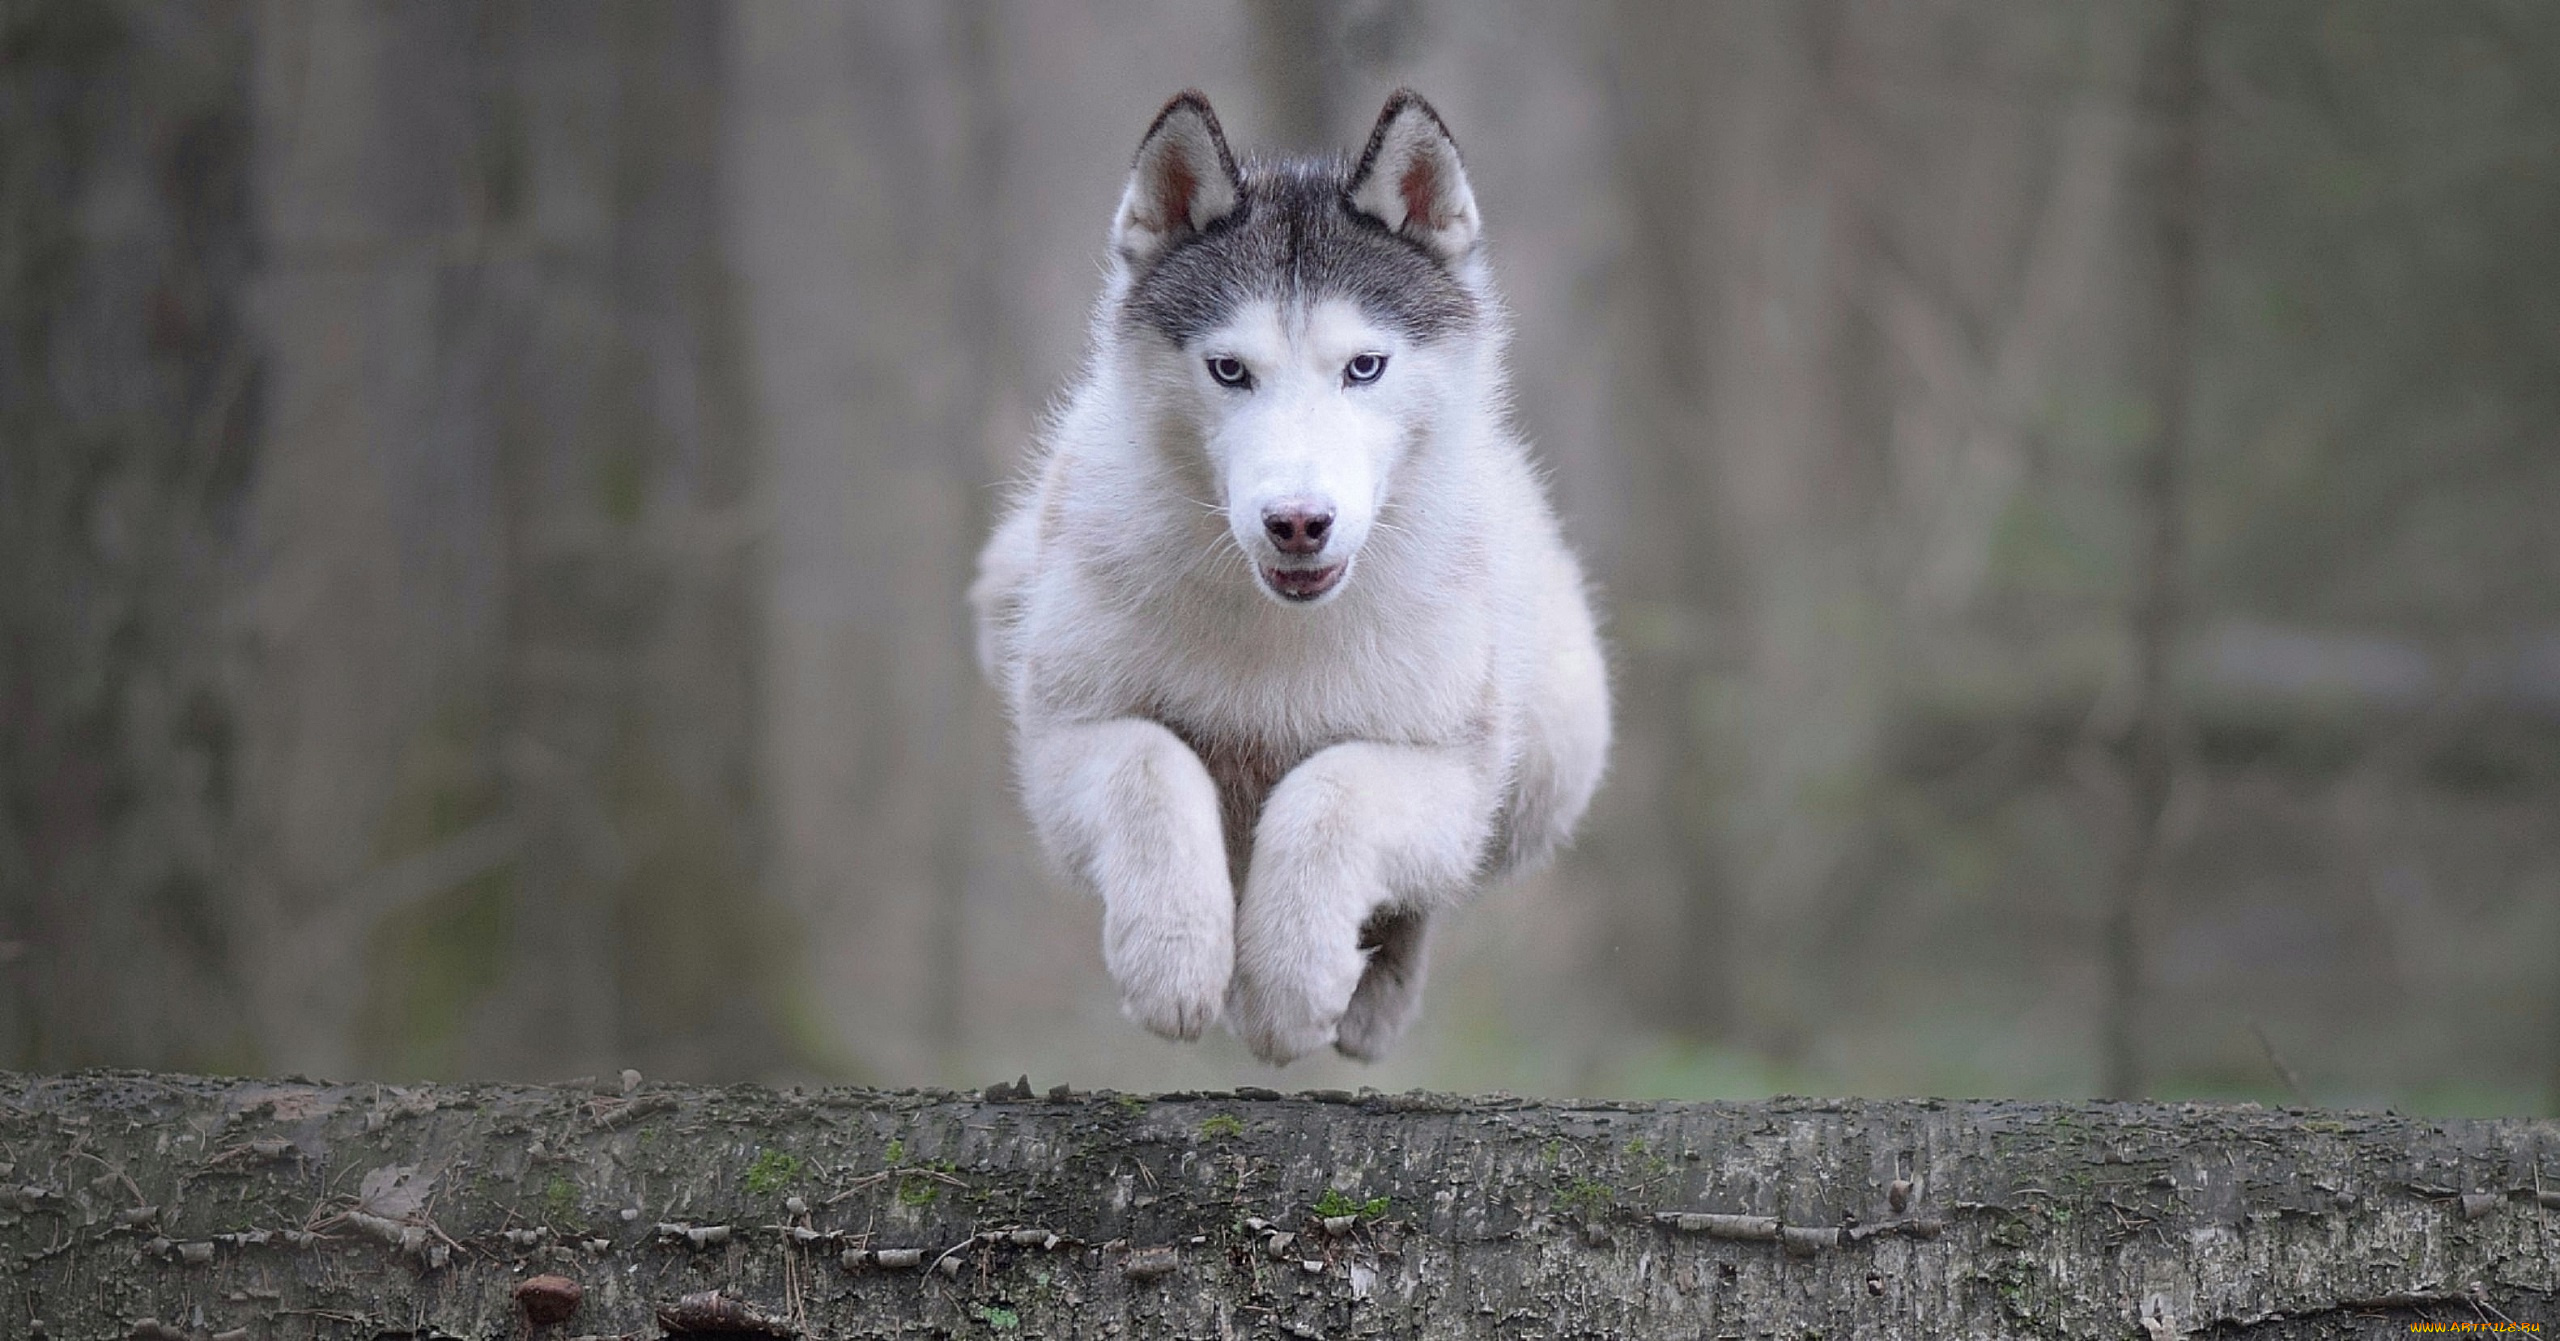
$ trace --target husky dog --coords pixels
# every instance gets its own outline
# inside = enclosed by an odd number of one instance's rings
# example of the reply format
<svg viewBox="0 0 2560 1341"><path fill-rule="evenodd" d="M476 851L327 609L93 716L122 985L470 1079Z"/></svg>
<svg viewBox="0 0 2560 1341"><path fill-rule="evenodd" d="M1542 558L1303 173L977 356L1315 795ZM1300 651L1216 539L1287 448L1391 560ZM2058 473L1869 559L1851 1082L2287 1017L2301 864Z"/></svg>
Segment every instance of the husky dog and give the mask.
<svg viewBox="0 0 2560 1341"><path fill-rule="evenodd" d="M1222 1015L1259 1057L1280 1064L1328 1045L1360 1060L1380 1057L1414 1014L1423 987L1426 920L1486 881L1539 864L1571 833L1600 779L1610 734L1605 669L1583 580L1506 412L1503 311L1479 244L1478 212L1455 145L1434 109L1409 90L1391 97L1358 160L1235 159L1204 96L1177 95L1146 130L1117 211L1089 361L983 555L973 591L982 661L1009 704L1025 806L1049 854L1104 900L1104 956L1130 1018L1165 1037L1195 1039Z"/></svg>

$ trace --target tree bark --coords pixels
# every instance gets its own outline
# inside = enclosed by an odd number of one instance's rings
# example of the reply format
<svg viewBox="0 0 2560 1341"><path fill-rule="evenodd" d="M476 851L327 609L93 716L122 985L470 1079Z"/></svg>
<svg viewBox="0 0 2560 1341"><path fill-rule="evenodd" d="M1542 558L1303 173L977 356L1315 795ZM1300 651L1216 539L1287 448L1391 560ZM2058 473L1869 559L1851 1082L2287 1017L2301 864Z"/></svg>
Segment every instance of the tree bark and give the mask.
<svg viewBox="0 0 2560 1341"><path fill-rule="evenodd" d="M12 1334L69 1337L1036 1336L2176 1336L2401 1336L2413 1321L2539 1321L2560 1315L2553 1124L2193 1105L1781 1100L1752 1104L1534 1104L1502 1096L1066 1093L715 1089L637 1083L401 1087L92 1072L70 1077L0 1076L0 1304ZM526 1312L575 1297L575 1310L547 1322Z"/></svg>

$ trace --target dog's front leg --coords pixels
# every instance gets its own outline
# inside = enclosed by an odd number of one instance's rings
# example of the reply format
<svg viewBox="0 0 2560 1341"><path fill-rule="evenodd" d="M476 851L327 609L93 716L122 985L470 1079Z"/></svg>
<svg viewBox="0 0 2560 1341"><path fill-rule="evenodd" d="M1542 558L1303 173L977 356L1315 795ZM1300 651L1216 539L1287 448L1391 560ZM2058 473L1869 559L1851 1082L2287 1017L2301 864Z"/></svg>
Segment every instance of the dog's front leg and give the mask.
<svg viewBox="0 0 2560 1341"><path fill-rule="evenodd" d="M1166 1038L1195 1039L1218 1018L1233 968L1234 896L1223 847L1216 787L1198 756L1165 727L1139 718L1047 727L1028 734L1024 743L1026 801L1040 835L1054 856L1104 901L1104 956L1129 1018Z"/></svg>
<svg viewBox="0 0 2560 1341"><path fill-rule="evenodd" d="M1470 751L1354 742L1329 747L1300 764L1273 789L1259 819L1236 927L1237 955L1232 1024L1257 1055L1279 1064L1333 1043L1369 962L1360 945L1363 925L1375 911L1393 904L1424 908L1462 892L1477 870L1494 810L1493 788ZM1355 1043L1370 1051L1384 1044L1373 1028Z"/></svg>

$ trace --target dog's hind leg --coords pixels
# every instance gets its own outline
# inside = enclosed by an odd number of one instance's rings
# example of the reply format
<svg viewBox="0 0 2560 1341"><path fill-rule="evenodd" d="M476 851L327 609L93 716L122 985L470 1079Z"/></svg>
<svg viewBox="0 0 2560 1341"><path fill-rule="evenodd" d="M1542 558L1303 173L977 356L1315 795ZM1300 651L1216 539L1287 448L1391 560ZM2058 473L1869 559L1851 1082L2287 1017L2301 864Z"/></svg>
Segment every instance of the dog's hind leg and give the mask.
<svg viewBox="0 0 2560 1341"><path fill-rule="evenodd" d="M1368 953L1368 964L1336 1031L1335 1048L1345 1055L1361 1061L1378 1061L1395 1042L1418 1010L1426 978L1428 913L1417 909L1382 909L1363 926L1360 944Z"/></svg>
<svg viewBox="0 0 2560 1341"><path fill-rule="evenodd" d="M1481 750L1351 742L1328 747L1303 762L1276 785L1259 820L1237 919L1235 979L1230 997L1231 1024L1260 1058L1279 1064L1338 1041L1338 1032L1371 963L1361 944L1363 927L1381 907L1423 907L1453 897L1471 885L1489 832L1495 798ZM1385 1045L1373 1027L1394 1013L1364 1022L1353 1047Z"/></svg>
<svg viewBox="0 0 2560 1341"><path fill-rule="evenodd" d="M1218 1017L1233 970L1234 900L1222 835L1217 789L1198 756L1162 725L1138 718L1042 728L1026 734L1023 753L1025 801L1037 828L1053 855L1104 901L1104 957L1130 1019L1167 1038L1195 1039Z"/></svg>

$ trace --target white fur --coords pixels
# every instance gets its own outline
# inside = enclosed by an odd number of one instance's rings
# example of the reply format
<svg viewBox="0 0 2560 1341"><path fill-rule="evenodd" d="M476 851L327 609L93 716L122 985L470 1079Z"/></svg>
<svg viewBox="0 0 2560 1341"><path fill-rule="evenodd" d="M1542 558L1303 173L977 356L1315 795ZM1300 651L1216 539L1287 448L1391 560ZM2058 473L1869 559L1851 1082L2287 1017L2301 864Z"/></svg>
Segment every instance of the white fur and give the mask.
<svg viewBox="0 0 2560 1341"><path fill-rule="evenodd" d="M1132 1019L1163 1036L1192 1039L1222 1014L1259 1056L1280 1063L1328 1045L1373 1059L1402 1031L1420 997L1425 919L1489 880L1541 863L1576 825L1601 776L1609 733L1606 675L1583 583L1518 437L1504 424L1500 329L1414 346L1338 301L1292 311L1261 303L1186 349L1112 321L1132 272L1117 247L1087 370L1046 432L1043 453L985 550L974 589L981 654L1013 717L1024 803L1047 851L1105 902L1104 956ZM1351 565L1321 602L1284 602L1260 575L1276 559L1258 519L1266 502L1321 494L1339 516L1320 560ZM1248 835L1222 830L1220 773L1230 792L1258 794L1253 777L1274 777ZM1254 369L1250 392L1216 385L1203 359L1223 352ZM1368 351L1389 356L1375 385L1345 385L1344 362ZM1459 267L1489 314L1500 310L1479 257ZM1382 913L1383 945L1363 950L1362 927Z"/></svg>
<svg viewBox="0 0 2560 1341"><path fill-rule="evenodd" d="M1193 360L1205 413L1203 450L1219 478L1229 535L1258 569L1276 565L1319 566L1355 561L1377 518L1388 481L1407 445L1406 423L1426 412L1434 364L1448 363L1446 351L1407 348L1337 298L1300 312L1283 312L1274 304L1256 304L1201 343L1206 351L1237 357L1252 370L1258 383L1249 393L1226 390L1209 381L1204 360ZM1282 555L1271 542L1262 520L1273 508L1293 504L1314 507L1334 517L1323 551L1304 559ZM1344 365L1361 354L1387 354L1387 372L1374 385L1346 387ZM1349 585L1345 581L1312 603L1328 603Z"/></svg>

